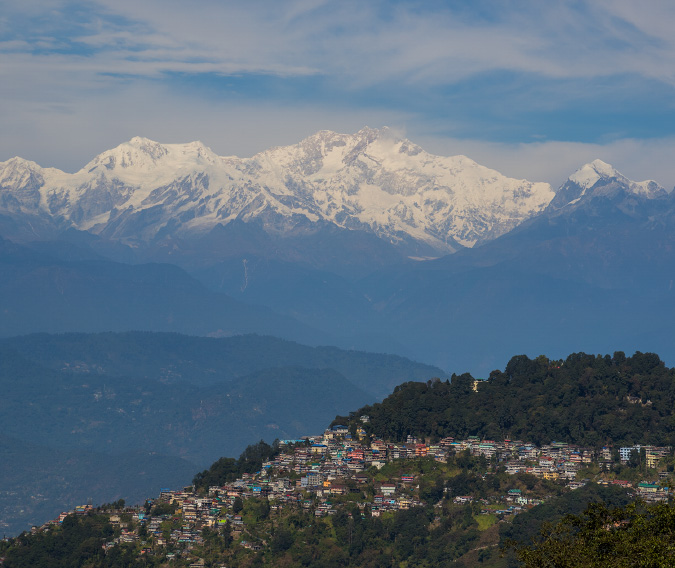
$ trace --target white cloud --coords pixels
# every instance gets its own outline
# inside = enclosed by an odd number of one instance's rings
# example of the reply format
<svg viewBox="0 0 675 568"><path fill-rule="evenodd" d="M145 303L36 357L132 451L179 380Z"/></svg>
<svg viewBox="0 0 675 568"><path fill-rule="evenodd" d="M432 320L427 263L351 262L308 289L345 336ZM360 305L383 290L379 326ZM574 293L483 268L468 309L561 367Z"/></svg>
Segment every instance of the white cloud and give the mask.
<svg viewBox="0 0 675 568"><path fill-rule="evenodd" d="M450 10L420 11L415 3L353 2L223 3L210 3L202 12L193 4L169 3L152 0L140 3L123 0L105 3L109 10L145 23L153 32L138 39L138 44L161 48L163 37L178 49L164 53L166 61L180 61L183 50L197 57L211 57L228 67L284 73L288 69L312 69L349 78L357 84L396 79L440 85L476 73L497 69L539 74L551 77L591 77L611 74L632 73L672 81L675 46L671 32L675 17L675 10L662 2L641 2L638 10L625 2L551 3L523 2L519 9L495 10L496 20L471 19Z"/></svg>
<svg viewBox="0 0 675 568"><path fill-rule="evenodd" d="M446 10L420 11L415 2L406 3L300 0L281 3L257 2L175 2L164 0L100 0L98 8L70 40L98 49L87 57L92 72L116 72L125 67L130 74L149 75L172 71L216 72L226 74L248 72L288 75L320 72L345 79L353 86L396 80L426 84L448 84L473 74L494 70L507 70L560 78L592 77L629 73L675 83L675 41L671 30L675 19L675 8L666 2L649 1L638 4L621 2L555 3L525 2L509 10L494 9L496 19L489 21ZM45 25L45 33L57 33L52 24L39 19L31 25ZM67 21L69 9L61 5L60 19ZM58 2L47 2L58 19ZM32 56L38 63L45 55Z"/></svg>

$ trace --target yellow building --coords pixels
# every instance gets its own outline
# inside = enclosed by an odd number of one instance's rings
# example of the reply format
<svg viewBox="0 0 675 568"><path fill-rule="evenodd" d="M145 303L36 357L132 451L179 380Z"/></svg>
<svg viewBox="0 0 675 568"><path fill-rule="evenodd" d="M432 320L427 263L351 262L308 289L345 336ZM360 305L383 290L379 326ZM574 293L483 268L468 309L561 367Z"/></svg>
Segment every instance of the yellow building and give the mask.
<svg viewBox="0 0 675 568"><path fill-rule="evenodd" d="M651 469L655 469L657 466L660 459L659 455L655 453L648 452L646 455L647 467Z"/></svg>

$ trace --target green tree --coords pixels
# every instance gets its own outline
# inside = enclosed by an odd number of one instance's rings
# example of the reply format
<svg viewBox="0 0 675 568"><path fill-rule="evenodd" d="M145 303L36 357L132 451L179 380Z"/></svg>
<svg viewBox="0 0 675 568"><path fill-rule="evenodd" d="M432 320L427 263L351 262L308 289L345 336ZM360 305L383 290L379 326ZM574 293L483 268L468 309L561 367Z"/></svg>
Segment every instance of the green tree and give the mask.
<svg viewBox="0 0 675 568"><path fill-rule="evenodd" d="M670 567L675 565L675 507L665 504L647 506L642 503L632 503L623 508L609 508L605 505L596 503L589 506L582 515L567 515L556 526L548 525L543 528L539 539L529 547L508 543L515 548L518 559L528 568L549 566L556 568L599 567L610 566L619 568L640 566L659 567Z"/></svg>
<svg viewBox="0 0 675 568"><path fill-rule="evenodd" d="M271 542L271 550L274 554L278 554L287 550L293 545L293 536L292 532L287 528L283 527L276 531L274 536Z"/></svg>
<svg viewBox="0 0 675 568"><path fill-rule="evenodd" d="M234 498L233 505L233 513L238 514L243 510L244 506L242 498L238 496Z"/></svg>

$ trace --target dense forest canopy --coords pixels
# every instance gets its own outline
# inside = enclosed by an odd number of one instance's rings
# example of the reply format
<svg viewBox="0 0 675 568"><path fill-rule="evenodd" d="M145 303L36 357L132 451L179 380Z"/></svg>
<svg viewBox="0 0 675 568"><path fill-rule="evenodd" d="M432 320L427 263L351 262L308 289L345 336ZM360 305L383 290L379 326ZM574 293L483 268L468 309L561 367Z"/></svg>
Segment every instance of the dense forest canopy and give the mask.
<svg viewBox="0 0 675 568"><path fill-rule="evenodd" d="M515 545L518 557L523 563L524 568L534 568L542 566L554 566L558 568L580 568L610 566L619 568L636 566L667 567L675 565L675 507L663 503L648 505L641 503L632 503L622 507L610 507L603 503L592 503L581 515L568 515L554 526L544 527L539 538L528 546Z"/></svg>
<svg viewBox="0 0 675 568"><path fill-rule="evenodd" d="M279 444L276 440L272 446L268 444L261 439L258 443L248 446L242 453L238 459L227 457L222 457L215 462L206 470L199 473L194 477L193 482L196 488L204 490L212 486L220 486L239 478L244 473L252 473L260 470L264 461L271 459L280 453Z"/></svg>
<svg viewBox="0 0 675 568"><path fill-rule="evenodd" d="M460 438L475 435L490 439L521 439L539 444L559 441L589 446L640 444L675 445L675 425L672 419L675 400L675 370L666 367L656 354L637 352L631 357L616 351L613 356L576 353L557 361L541 356L531 359L524 355L513 357L503 371L493 371L487 380L477 381L469 374L453 375L450 381L407 382L399 386L382 403L366 406L346 417L337 417L333 423L357 423L361 415L369 415L370 421L363 426L370 435L393 440L403 440L410 435L436 440L449 436Z"/></svg>

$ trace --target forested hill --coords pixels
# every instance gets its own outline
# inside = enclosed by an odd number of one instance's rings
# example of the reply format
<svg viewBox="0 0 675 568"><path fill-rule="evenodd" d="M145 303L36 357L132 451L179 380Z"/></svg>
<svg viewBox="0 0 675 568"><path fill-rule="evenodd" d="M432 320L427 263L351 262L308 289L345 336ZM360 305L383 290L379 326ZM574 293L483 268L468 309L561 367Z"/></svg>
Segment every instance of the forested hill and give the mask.
<svg viewBox="0 0 675 568"><path fill-rule="evenodd" d="M374 399L382 399L404 380L419 380L437 376L448 377L437 367L415 362L400 356L340 349L335 347L312 347L279 338L252 334L218 338L190 336L172 333L133 332L87 334L81 333L37 334L0 340L0 345L14 349L31 361L53 370L74 372L83 375L122 377L159 381L166 385L183 383L203 387L235 380L263 370L288 367L302 367L308 369L331 369L341 374L355 385L371 394Z"/></svg>
<svg viewBox="0 0 675 568"><path fill-rule="evenodd" d="M349 421L354 425L363 414L371 418L364 426L370 435L393 440L403 440L408 435L434 439L475 435L490 439L520 439L540 444L558 441L591 446L638 444L675 444L675 424L673 420L675 397L675 369L667 368L656 354L636 352L631 358L617 351L613 356L598 356L576 353L564 360L554 361L542 356L532 359L524 355L513 357L503 371L493 371L487 380L477 382L470 374L454 375L450 381L407 382L399 386L382 403L366 406L346 417L337 417L333 424Z"/></svg>

